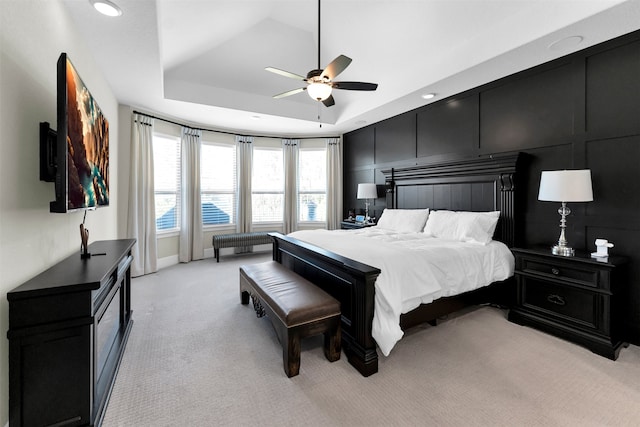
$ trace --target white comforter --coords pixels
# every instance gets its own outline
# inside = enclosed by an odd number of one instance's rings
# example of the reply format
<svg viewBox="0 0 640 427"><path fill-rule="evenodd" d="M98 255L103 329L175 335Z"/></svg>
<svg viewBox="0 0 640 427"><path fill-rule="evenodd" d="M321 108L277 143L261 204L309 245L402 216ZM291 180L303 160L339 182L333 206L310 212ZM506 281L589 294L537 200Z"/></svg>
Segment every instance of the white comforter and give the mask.
<svg viewBox="0 0 640 427"><path fill-rule="evenodd" d="M485 246L474 243L465 243L426 236L422 233L399 233L374 227L356 230L308 230L292 232L290 236L380 269L381 273L375 284L375 304L372 334L383 354L387 356L403 335L399 323L400 315L417 307L422 303L429 303L438 298L455 295L488 285L495 281L504 280L514 274L514 258L507 246L495 240Z"/></svg>

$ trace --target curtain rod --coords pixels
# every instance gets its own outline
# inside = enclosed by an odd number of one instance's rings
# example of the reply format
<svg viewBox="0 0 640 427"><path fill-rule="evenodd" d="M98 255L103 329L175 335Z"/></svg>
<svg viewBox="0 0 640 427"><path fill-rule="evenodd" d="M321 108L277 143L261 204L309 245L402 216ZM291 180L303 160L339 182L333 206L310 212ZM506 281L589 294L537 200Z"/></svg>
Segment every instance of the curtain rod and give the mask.
<svg viewBox="0 0 640 427"><path fill-rule="evenodd" d="M311 139L334 138L339 138L339 136L332 136L310 137L282 137L262 135L256 135L240 134L236 132L232 132L219 130L210 129L195 127L190 126L183 123L178 123L178 122L144 113L139 111L133 110L133 113L141 115L158 120L166 122L180 126L184 126L189 127L196 130L214 132L232 135L245 136L265 138L282 139Z"/></svg>

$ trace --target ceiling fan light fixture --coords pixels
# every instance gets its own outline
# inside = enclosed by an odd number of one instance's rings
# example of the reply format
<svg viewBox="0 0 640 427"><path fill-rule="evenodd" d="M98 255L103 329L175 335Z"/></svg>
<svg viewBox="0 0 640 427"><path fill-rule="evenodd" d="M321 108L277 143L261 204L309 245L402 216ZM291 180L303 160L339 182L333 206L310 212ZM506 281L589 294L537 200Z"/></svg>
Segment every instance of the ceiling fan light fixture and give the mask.
<svg viewBox="0 0 640 427"><path fill-rule="evenodd" d="M318 82L311 82L307 88L307 92L312 99L319 101L323 101L327 99L331 94L332 88L329 84Z"/></svg>

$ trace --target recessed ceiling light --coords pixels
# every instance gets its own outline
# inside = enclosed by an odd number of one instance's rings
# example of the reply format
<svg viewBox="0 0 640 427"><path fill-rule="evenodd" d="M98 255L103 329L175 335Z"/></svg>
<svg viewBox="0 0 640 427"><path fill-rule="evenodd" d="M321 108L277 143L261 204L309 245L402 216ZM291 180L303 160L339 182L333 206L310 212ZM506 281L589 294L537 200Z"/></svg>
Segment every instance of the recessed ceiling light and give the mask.
<svg viewBox="0 0 640 427"><path fill-rule="evenodd" d="M572 48L576 46L582 42L584 38L581 36L571 36L555 41L548 46L549 49L554 51L565 50Z"/></svg>
<svg viewBox="0 0 640 427"><path fill-rule="evenodd" d="M122 10L114 3L108 0L89 0L90 2L97 11L107 16L114 17L122 15Z"/></svg>
<svg viewBox="0 0 640 427"><path fill-rule="evenodd" d="M435 97L437 95L434 93L426 93L428 94L424 94L423 93L422 98L427 99L431 99Z"/></svg>

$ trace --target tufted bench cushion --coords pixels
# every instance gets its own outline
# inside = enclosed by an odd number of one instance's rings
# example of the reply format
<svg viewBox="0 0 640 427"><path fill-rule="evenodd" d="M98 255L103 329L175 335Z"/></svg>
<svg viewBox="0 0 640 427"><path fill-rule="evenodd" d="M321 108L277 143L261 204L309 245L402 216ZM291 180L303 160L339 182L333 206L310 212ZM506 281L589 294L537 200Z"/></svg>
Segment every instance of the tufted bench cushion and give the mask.
<svg viewBox="0 0 640 427"><path fill-rule="evenodd" d="M240 295L242 304L248 304L250 295L254 301L254 307L260 318L265 313L271 321L283 347L283 358L284 370L289 378L299 373L300 359L300 338L324 333L324 352L327 359L333 362L339 360L341 351L341 335L340 304L337 300L315 285L275 261L240 266Z"/></svg>
<svg viewBox="0 0 640 427"><path fill-rule="evenodd" d="M224 248L250 246L262 244L270 244L273 240L269 235L270 231L265 232L257 232L237 233L218 235L214 235L212 238L212 243L214 250L214 254L216 258L217 262L219 262L219 249Z"/></svg>

